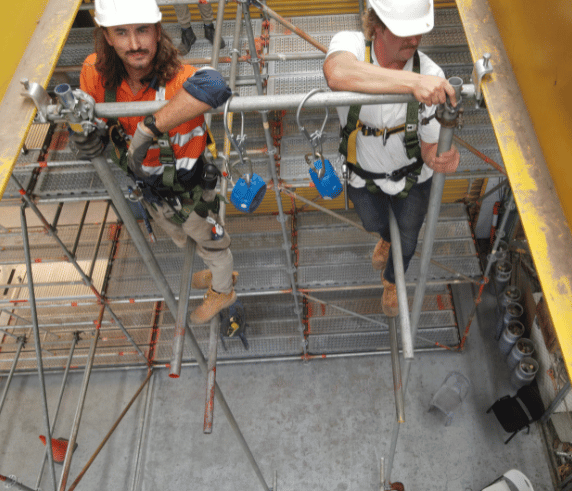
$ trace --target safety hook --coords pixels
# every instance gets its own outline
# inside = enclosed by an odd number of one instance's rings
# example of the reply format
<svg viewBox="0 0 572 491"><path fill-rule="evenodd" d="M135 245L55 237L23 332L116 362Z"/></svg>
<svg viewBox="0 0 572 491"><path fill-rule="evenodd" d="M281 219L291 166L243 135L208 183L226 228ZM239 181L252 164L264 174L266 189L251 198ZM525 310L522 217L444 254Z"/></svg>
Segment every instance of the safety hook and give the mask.
<svg viewBox="0 0 572 491"><path fill-rule="evenodd" d="M321 128L310 134L300 122L300 114L304 104L311 96L318 92L322 92L325 90L321 88L317 88L310 91L302 100L298 107L296 115L296 120L300 131L308 140L312 148L312 153L315 162L319 158L322 162L321 169L316 169L313 163L310 163L308 158L306 157L307 162L310 167L317 175L321 180L325 173L325 169L322 146L322 139L323 133L329 114L328 108L326 105L326 114Z"/></svg>
<svg viewBox="0 0 572 491"><path fill-rule="evenodd" d="M238 154L241 164L245 165L245 162L248 161L250 173L245 175L245 180L250 187L250 178L253 174L253 169L251 160L246 155L246 150L245 146L246 142L246 136L244 133L244 114L241 110L241 133L239 138L235 139L228 126L228 111L230 103L235 93L232 93L230 98L226 101L223 117L223 123L226 134Z"/></svg>

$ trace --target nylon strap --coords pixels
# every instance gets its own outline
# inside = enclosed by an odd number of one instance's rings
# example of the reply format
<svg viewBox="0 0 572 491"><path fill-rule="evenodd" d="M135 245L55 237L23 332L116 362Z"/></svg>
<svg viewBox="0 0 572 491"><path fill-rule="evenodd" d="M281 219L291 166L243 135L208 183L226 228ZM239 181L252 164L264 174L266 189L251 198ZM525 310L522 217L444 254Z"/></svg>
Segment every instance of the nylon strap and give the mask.
<svg viewBox="0 0 572 491"><path fill-rule="evenodd" d="M393 128L379 129L367 127L359 120L361 105L352 105L349 110L346 125L342 130L342 139L339 146L339 152L345 156L350 168L355 171L361 167L357 160L357 136L360 132L366 136L386 137L401 131L405 131L404 140L405 149L408 158L417 158L416 162L403 168L406 173L406 181L404 189L396 197L405 198L412 186L416 183L422 168L423 162L421 156L421 151L417 132L419 103L415 101L407 104L406 121L404 125L400 125ZM375 173L368 173L369 177L365 178L367 190L376 195L381 191L372 179L376 178L381 179L399 175L397 171L393 174L380 173L373 177ZM366 40L366 50L365 57L368 63L373 63L371 40ZM420 62L419 53L415 51L413 59L413 73L420 73ZM362 174L357 170L357 175Z"/></svg>
<svg viewBox="0 0 572 491"><path fill-rule="evenodd" d="M201 216L207 216L209 210L218 214L220 203L225 198L219 195L212 201L208 202L202 201L203 190L200 185L195 186L190 192L185 189L177 179L175 155L171 143L168 132L164 132L157 140L160 150L159 160L163 167L162 181L163 185L171 189L182 203L181 209L175 211L175 215L169 219L174 223L183 224L194 210ZM111 138L114 148L111 154L112 161L122 169L125 173L129 174L127 163L127 146L120 146ZM217 158L217 153L215 141L209 127L207 125L207 145L213 157ZM116 102L116 92L105 89L105 102ZM110 128L114 126L121 128L120 122L111 118L107 123ZM170 205L169 200L161 196L161 199ZM143 182L137 181L139 185L147 185Z"/></svg>

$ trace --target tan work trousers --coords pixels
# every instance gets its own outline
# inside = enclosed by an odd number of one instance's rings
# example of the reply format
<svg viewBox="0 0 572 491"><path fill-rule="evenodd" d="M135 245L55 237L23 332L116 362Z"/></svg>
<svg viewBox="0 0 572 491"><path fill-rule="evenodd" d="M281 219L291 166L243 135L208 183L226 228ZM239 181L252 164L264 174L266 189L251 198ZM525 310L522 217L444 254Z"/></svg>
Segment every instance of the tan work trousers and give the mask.
<svg viewBox="0 0 572 491"><path fill-rule="evenodd" d="M180 4L178 5L173 5L177 18L178 22L182 29L186 29L191 27L191 14L188 5ZM198 6L201 17L203 24L207 25L213 23L213 14L212 7L209 3L205 4L199 3Z"/></svg>
<svg viewBox="0 0 572 491"><path fill-rule="evenodd" d="M169 218L175 214L167 204L160 204L152 205L143 200L145 206L156 224L160 226L172 239L178 247L182 248L186 247L187 236L196 242L198 254L203 260L212 273L212 289L221 293L229 293L232 289L233 256L230 250L230 237L225 229L222 239L213 240L211 235L212 225L193 211L182 225L175 224ZM217 220L218 216L209 211L209 216Z"/></svg>

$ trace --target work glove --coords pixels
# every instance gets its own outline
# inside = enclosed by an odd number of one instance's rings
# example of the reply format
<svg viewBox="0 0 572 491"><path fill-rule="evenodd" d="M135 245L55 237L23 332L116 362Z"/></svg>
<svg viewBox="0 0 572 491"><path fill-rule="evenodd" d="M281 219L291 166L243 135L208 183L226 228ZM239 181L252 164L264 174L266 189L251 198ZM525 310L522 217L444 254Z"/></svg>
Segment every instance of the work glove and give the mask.
<svg viewBox="0 0 572 491"><path fill-rule="evenodd" d="M212 67L205 67L196 72L184 82L183 87L188 93L196 99L209 105L215 109L226 102L232 93L221 74Z"/></svg>
<svg viewBox="0 0 572 491"><path fill-rule="evenodd" d="M143 161L146 157L148 151L154 140L154 136L147 133L143 128L143 122L140 122L137 126L137 128L131 140L127 154L127 162L128 166L135 175L142 178L148 177L150 175L142 169L142 165Z"/></svg>
<svg viewBox="0 0 572 491"><path fill-rule="evenodd" d="M101 155L105 146L103 135L97 130L95 130L87 135L74 132L69 135L70 148L75 156L77 158L83 160L90 160Z"/></svg>

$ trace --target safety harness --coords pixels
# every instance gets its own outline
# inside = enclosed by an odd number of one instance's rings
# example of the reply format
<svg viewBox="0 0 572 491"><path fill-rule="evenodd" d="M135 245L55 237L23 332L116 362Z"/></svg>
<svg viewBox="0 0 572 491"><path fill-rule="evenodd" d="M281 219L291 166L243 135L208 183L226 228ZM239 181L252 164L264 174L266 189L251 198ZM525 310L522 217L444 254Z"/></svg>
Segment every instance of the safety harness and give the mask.
<svg viewBox="0 0 572 491"><path fill-rule="evenodd" d="M176 164L176 157L167 131L157 138L160 151L159 160L163 168L161 190L157 186L157 177L151 176L147 179L135 175L127 165L127 144L124 131L117 119L108 119L109 136L113 146L110 159L136 182L146 200L154 206L160 202L164 202L173 210L174 214L169 220L179 225L185 222L190 214L194 211L201 216L206 217L209 210L218 213L220 206L220 200L225 198L219 195L212 201L206 202L202 200L203 188L199 185L195 185L189 192L178 179ZM215 159L217 155L216 146L210 130L207 125L207 146ZM105 102L116 102L116 92L105 89ZM157 90L156 100L164 100L165 94L164 86ZM203 158L202 154L199 159Z"/></svg>
<svg viewBox="0 0 572 491"><path fill-rule="evenodd" d="M396 182L406 177L405 188L397 194L397 198L404 198L408 195L411 188L417 181L422 168L423 163L417 130L418 122L419 103L414 101L407 104L406 123L392 128L377 129L365 125L358 119L362 105L354 105L350 106L346 125L341 132L342 139L339 148L339 152L346 157L347 164L350 170L365 180L368 191L374 194L380 193L381 189L375 184L374 179L389 179ZM357 136L360 132L365 136L382 137L384 146L388 137L397 133L404 132L404 145L408 159L415 158L416 162L389 173L377 173L364 170L357 161L356 142ZM413 61L413 73L420 73L420 62L419 53L415 51ZM371 54L372 44L371 40L366 40L366 60L370 63L374 62Z"/></svg>

